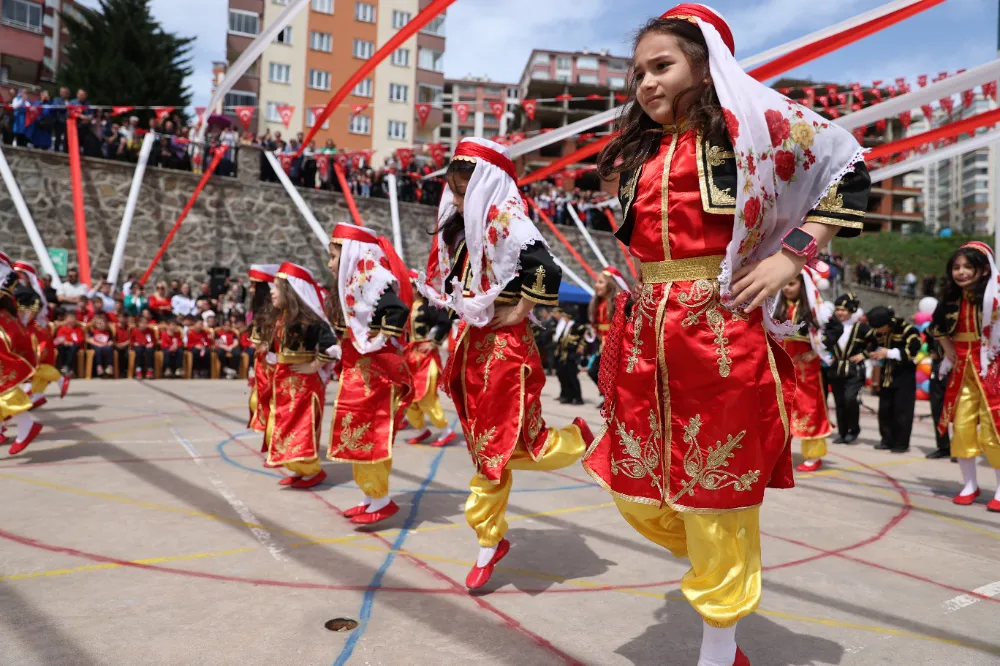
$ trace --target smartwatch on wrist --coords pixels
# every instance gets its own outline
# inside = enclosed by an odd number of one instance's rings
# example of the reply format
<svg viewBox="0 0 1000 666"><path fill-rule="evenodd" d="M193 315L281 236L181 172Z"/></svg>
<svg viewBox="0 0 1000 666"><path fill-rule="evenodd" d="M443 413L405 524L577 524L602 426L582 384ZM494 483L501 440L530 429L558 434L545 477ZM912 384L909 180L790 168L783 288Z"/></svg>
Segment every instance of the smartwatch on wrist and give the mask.
<svg viewBox="0 0 1000 666"><path fill-rule="evenodd" d="M805 258L808 260L815 258L818 253L818 248L816 238L807 232L800 228L794 228L786 234L782 241L782 247L797 256Z"/></svg>

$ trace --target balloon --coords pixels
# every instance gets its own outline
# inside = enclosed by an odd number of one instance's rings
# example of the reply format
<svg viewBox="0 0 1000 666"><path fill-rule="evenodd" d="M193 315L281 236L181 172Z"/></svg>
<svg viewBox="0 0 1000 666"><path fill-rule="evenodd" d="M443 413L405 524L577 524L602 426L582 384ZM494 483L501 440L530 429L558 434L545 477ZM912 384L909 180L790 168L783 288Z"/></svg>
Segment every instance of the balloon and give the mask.
<svg viewBox="0 0 1000 666"><path fill-rule="evenodd" d="M929 348L928 343L924 342L921 347L920 353L925 355L929 354Z"/></svg>
<svg viewBox="0 0 1000 666"><path fill-rule="evenodd" d="M816 287L821 291L825 291L830 288L830 283L828 279L824 278L820 278L816 283Z"/></svg>
<svg viewBox="0 0 1000 666"><path fill-rule="evenodd" d="M929 377L931 373L932 369L932 361L929 359L925 359L919 363L917 367L917 372L923 372Z"/></svg>
<svg viewBox="0 0 1000 666"><path fill-rule="evenodd" d="M916 400L929 400L929 393L926 391L918 389L916 392Z"/></svg>
<svg viewBox="0 0 1000 666"><path fill-rule="evenodd" d="M917 325L928 323L932 320L932 313L928 313L921 311L913 315L914 320Z"/></svg>
<svg viewBox="0 0 1000 666"><path fill-rule="evenodd" d="M931 324L931 322L923 322L925 323L918 324L916 327L920 333L923 333Z"/></svg>
<svg viewBox="0 0 1000 666"><path fill-rule="evenodd" d="M937 299L933 297L928 296L923 298L919 301L918 308L919 313L933 314L934 311L937 305Z"/></svg>
<svg viewBox="0 0 1000 666"><path fill-rule="evenodd" d="M929 380L930 374L920 369L918 369L916 373L916 381L918 385L924 382Z"/></svg>
<svg viewBox="0 0 1000 666"><path fill-rule="evenodd" d="M948 228L945 228L940 230L939 235L940 237L945 238L950 238L952 235L952 229Z"/></svg>
<svg viewBox="0 0 1000 666"><path fill-rule="evenodd" d="M929 393L930 387L930 383L928 378L920 383L919 381L917 388L922 391Z"/></svg>

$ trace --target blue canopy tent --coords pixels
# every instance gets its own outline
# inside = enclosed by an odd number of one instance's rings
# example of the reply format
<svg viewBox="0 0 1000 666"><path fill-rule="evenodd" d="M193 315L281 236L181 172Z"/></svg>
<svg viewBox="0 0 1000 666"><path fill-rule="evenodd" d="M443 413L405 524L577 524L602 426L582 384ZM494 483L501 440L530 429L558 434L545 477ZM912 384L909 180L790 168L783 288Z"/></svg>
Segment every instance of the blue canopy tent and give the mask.
<svg viewBox="0 0 1000 666"><path fill-rule="evenodd" d="M559 290L559 299L560 303L585 304L590 302L591 297L588 293L578 286L566 281L562 281Z"/></svg>

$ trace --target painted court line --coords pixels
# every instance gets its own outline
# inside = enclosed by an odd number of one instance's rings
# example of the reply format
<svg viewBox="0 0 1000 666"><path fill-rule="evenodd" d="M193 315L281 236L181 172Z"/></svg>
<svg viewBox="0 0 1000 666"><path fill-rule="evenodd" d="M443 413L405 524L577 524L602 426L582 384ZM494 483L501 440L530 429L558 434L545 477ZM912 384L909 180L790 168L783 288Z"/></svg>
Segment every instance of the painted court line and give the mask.
<svg viewBox="0 0 1000 666"><path fill-rule="evenodd" d="M955 597L944 602L943 605L946 614L954 612L963 608L974 604L981 600L975 596L964 594ZM996 581L973 590L973 594L989 597L995 597L1000 595L1000 581Z"/></svg>
<svg viewBox="0 0 1000 666"><path fill-rule="evenodd" d="M274 540L269 532L257 526L261 523L245 504L235 496L231 489L205 464L204 460L193 444L180 435L175 429L171 427L171 432L177 440L188 453L198 466L202 468L212 484L222 497L227 501L243 522L248 524L248 528L255 537L268 551L277 560L283 562L289 561L282 550Z"/></svg>

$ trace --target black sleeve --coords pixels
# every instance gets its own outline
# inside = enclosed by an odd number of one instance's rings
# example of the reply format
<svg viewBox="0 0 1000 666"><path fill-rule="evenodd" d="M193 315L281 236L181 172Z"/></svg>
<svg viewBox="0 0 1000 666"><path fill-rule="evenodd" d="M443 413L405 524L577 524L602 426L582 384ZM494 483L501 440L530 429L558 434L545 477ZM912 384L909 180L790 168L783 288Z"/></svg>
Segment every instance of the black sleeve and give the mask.
<svg viewBox="0 0 1000 666"><path fill-rule="evenodd" d="M934 338L938 338L949 337L957 324L957 320L960 307L941 299L939 300L932 317L931 325L927 329Z"/></svg>
<svg viewBox="0 0 1000 666"><path fill-rule="evenodd" d="M858 339L864 344L863 354L867 358L871 352L879 348L879 343L875 331L866 324L860 322Z"/></svg>
<svg viewBox="0 0 1000 666"><path fill-rule="evenodd" d="M555 263L552 256L542 243L537 242L520 252L521 273L517 280L520 284L519 295L535 303L543 305L558 305L559 297L559 288L562 278L562 271ZM504 291L511 289L512 285L508 285Z"/></svg>
<svg viewBox="0 0 1000 666"><path fill-rule="evenodd" d="M806 222L816 222L840 227L837 237L853 237L861 234L871 189L870 175L864 162L859 162L854 165L854 170L848 173L835 185L831 187L815 209L811 210L806 217Z"/></svg>
<svg viewBox="0 0 1000 666"><path fill-rule="evenodd" d="M911 325L905 325L903 333L903 352L905 355L904 361L906 360L913 361L919 353L922 346L922 342L918 330Z"/></svg>
<svg viewBox="0 0 1000 666"><path fill-rule="evenodd" d="M399 298L391 288L385 290L376 306L371 326L372 330L379 330L389 337L395 337L403 334L409 318L409 309Z"/></svg>
<svg viewBox="0 0 1000 666"><path fill-rule="evenodd" d="M317 339L317 357L320 362L324 363L328 363L336 361L336 359L326 354L326 351L338 343L338 339L333 329L324 323L318 324Z"/></svg>
<svg viewBox="0 0 1000 666"><path fill-rule="evenodd" d="M827 349L832 352L835 350L839 339L843 332L843 323L834 317L831 317L823 328L823 333L824 343Z"/></svg>

